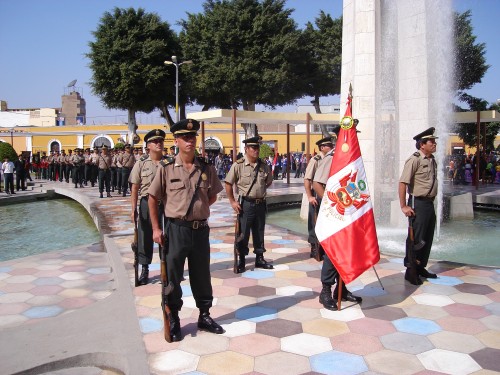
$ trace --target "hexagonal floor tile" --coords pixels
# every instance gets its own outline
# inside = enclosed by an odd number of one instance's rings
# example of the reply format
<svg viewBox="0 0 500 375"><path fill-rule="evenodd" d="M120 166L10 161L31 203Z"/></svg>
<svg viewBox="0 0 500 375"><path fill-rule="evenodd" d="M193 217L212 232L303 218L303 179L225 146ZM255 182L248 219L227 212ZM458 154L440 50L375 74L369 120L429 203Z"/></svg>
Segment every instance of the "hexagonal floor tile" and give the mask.
<svg viewBox="0 0 500 375"><path fill-rule="evenodd" d="M484 344L477 338L473 336L455 332L443 331L428 336L428 338L434 345L438 349L453 351L468 354L481 349L484 348Z"/></svg>
<svg viewBox="0 0 500 375"><path fill-rule="evenodd" d="M371 336L354 333L347 333L331 338L330 340L332 343L333 349L337 351L355 354L364 356L365 355L383 350L383 347L378 337Z"/></svg>
<svg viewBox="0 0 500 375"><path fill-rule="evenodd" d="M411 354L416 354L431 350L435 348L431 341L425 336L417 335L408 333L400 332L395 332L390 334L380 337L380 341L385 348L393 351L406 353Z"/></svg>
<svg viewBox="0 0 500 375"><path fill-rule="evenodd" d="M255 285L255 286L244 287L239 289L239 294L257 298L267 296L275 295L276 294L276 290L277 289L259 285Z"/></svg>
<svg viewBox="0 0 500 375"><path fill-rule="evenodd" d="M332 346L330 341L328 338L310 334L304 333L294 335L285 337L281 339L281 349L284 351L302 355L309 356L321 353L327 351L332 350Z"/></svg>
<svg viewBox="0 0 500 375"><path fill-rule="evenodd" d="M255 360L255 364L254 371L262 374L271 375L281 375L285 374L290 375L297 375L306 373L311 370L310 364L308 358L304 356L285 352L277 352L257 357Z"/></svg>
<svg viewBox="0 0 500 375"><path fill-rule="evenodd" d="M260 322L277 318L277 310L270 308L258 306L251 306L238 309L235 313L236 319L248 320L254 322Z"/></svg>
<svg viewBox="0 0 500 375"><path fill-rule="evenodd" d="M379 306L378 305L368 308L362 308L364 315L369 318L374 318L374 319L390 321L406 317L407 315L402 308L398 308L390 306Z"/></svg>
<svg viewBox="0 0 500 375"><path fill-rule="evenodd" d="M149 359L150 368L157 373L165 373L178 374L196 370L197 369L200 358L199 356L179 350L171 350L165 352L157 353L150 356Z"/></svg>
<svg viewBox="0 0 500 375"><path fill-rule="evenodd" d="M311 369L319 373L326 374L336 373L341 374L359 374L368 371L368 368L362 356L346 353L335 351L330 351L319 354L310 357Z"/></svg>
<svg viewBox="0 0 500 375"><path fill-rule="evenodd" d="M424 319L416 318L402 318L392 322L398 331L420 335L427 335L441 331L443 329L433 321Z"/></svg>
<svg viewBox="0 0 500 375"><path fill-rule="evenodd" d="M433 349L433 350L416 355L426 369L443 373L454 374L458 375L463 374L470 374L481 369L480 365L472 358L468 354L458 353L441 349Z"/></svg>
<svg viewBox="0 0 500 375"><path fill-rule="evenodd" d="M302 332L302 326L300 323L292 321L280 319L267 320L269 321L258 322L256 326L256 332L265 335L280 338L297 334Z"/></svg>
<svg viewBox="0 0 500 375"><path fill-rule="evenodd" d="M226 352L217 353L201 357L198 366L198 371L209 374L219 374L238 375L248 373L252 371L254 367L254 358L243 354L229 351L224 351Z"/></svg>

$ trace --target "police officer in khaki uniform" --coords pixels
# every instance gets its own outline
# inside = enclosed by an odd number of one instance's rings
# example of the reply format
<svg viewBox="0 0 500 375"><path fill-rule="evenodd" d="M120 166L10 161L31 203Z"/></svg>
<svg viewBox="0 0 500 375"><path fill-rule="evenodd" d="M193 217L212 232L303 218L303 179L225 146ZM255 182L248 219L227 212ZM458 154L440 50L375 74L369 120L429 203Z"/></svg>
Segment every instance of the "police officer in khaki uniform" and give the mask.
<svg viewBox="0 0 500 375"><path fill-rule="evenodd" d="M72 178L73 165L71 162L71 161L73 154L73 150L69 149L68 152L68 153L65 158L65 179L67 183L69 183L69 179Z"/></svg>
<svg viewBox="0 0 500 375"><path fill-rule="evenodd" d="M62 182L64 178L65 181L66 169L66 155L67 157L65 150L63 149L61 154L58 156L59 174L59 182Z"/></svg>
<svg viewBox="0 0 500 375"><path fill-rule="evenodd" d="M164 130L156 129L147 133L144 139L149 155L144 155L134 166L131 172L129 180L131 184L132 221L138 221L138 244L139 262L142 266L142 270L139 279L139 285L147 285L149 276L149 264L151 264L153 255L153 232L149 215L148 200L148 190L156 174L157 169L162 159L162 153L164 145L165 134ZM159 221L163 211L163 205L159 210Z"/></svg>
<svg viewBox="0 0 500 375"><path fill-rule="evenodd" d="M185 259L188 258L189 278L193 296L200 311L197 328L218 334L224 333L223 328L211 318L209 312L213 299L210 271L210 251L208 218L210 214L210 205L216 202L218 193L223 190L214 168L195 156L197 134L200 124L195 120L187 119L175 123L170 129L174 136L179 152L173 162L159 168L149 190L148 203L153 230L153 241L164 245L163 233L158 218L158 201L163 201L166 220L165 231L168 239L166 263L169 282L173 283L174 289L168 296L168 304L172 312L170 319L172 341L180 341L182 338L178 313L182 306L182 290L180 286L183 276Z"/></svg>
<svg viewBox="0 0 500 375"><path fill-rule="evenodd" d="M245 257L249 252L248 243L251 230L254 250L256 255L255 264L255 268L273 269L273 266L265 260L263 255L266 250L264 246L264 235L266 211L266 190L273 183L273 178L271 170L267 163L259 158L261 139L260 135L246 139L242 142L245 144L245 156L233 164L225 179L225 189L229 200L232 207L236 213L240 214L241 239L237 244L239 255L239 263L236 272L241 273L245 272ZM235 200L233 189L235 183L237 187L240 195L238 201Z"/></svg>
<svg viewBox="0 0 500 375"><path fill-rule="evenodd" d="M82 149L77 148L74 149L74 153L69 161L73 168L72 175L72 180L76 189L80 184L80 188L83 188L83 171L85 160Z"/></svg>
<svg viewBox="0 0 500 375"><path fill-rule="evenodd" d="M322 289L319 297L319 301L326 309L333 310L337 310L337 304L339 289L339 285L338 280L339 276L338 272L328 256L324 256L321 274ZM320 202L321 202L325 191L325 187L330 176L330 169L335 149L334 146L323 158L319 163L313 178L313 188ZM362 297L356 296L346 289L345 283L342 283L342 301L347 301L361 303L362 301ZM337 136L340 130L340 125L334 131ZM332 297L332 292L331 288L336 283L336 287Z"/></svg>
<svg viewBox="0 0 500 375"><path fill-rule="evenodd" d="M104 185L107 193L107 197L111 197L110 190L110 178L111 156L108 152L108 146L104 144L101 148L102 152L97 158L97 166L98 170L99 186L100 198L103 198Z"/></svg>
<svg viewBox="0 0 500 375"><path fill-rule="evenodd" d="M437 278L436 274L432 273L425 269L427 265L433 241L434 232L436 223L436 216L434 208L434 200L437 193L437 166L433 153L436 153L436 141L437 137L434 134L435 128L431 127L412 138L416 141L416 147L418 151L413 154L406 161L399 182L399 199L402 212L411 220L413 220L414 239L415 243L425 243L421 249L416 252L417 270L417 278L413 279L407 268L405 279L415 285L421 285L422 281L419 276L426 278ZM405 265L409 266L409 254L405 254ZM407 190L409 195L408 201L406 196Z"/></svg>
<svg viewBox="0 0 500 375"><path fill-rule="evenodd" d="M311 249L310 257L320 259L322 255L317 253L321 251L318 246L318 241L315 232L315 227L316 219L319 208L319 202L312 186L314 177L319 163L327 153L334 149L333 141L334 141L332 136L328 136L323 138L316 142L319 149L319 153L310 159L305 172L304 183L305 192L309 203L308 220L308 242L310 243Z"/></svg>
<svg viewBox="0 0 500 375"><path fill-rule="evenodd" d="M98 177L99 172L98 163L99 155L99 151L97 147L96 147L91 155L90 159L91 163L90 162L91 168L91 172L90 176L91 186L94 187Z"/></svg>
<svg viewBox="0 0 500 375"><path fill-rule="evenodd" d="M125 147L125 152L120 156L119 160L122 167L122 183L121 192L123 197L125 197L127 193L129 184L129 176L132 169L135 163L135 157L131 150L131 144L126 144Z"/></svg>

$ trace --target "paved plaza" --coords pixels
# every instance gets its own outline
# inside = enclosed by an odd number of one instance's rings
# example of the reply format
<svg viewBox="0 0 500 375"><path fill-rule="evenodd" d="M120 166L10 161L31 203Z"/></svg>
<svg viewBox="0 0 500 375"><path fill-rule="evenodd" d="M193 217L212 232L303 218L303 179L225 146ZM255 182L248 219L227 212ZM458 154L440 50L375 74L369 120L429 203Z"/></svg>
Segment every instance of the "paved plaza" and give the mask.
<svg viewBox="0 0 500 375"><path fill-rule="evenodd" d="M376 269L383 284L382 289L373 270L367 271L347 288L364 298L361 305L344 302L341 311L327 311L318 303L321 264L309 257L309 247L305 236L276 226L266 225L266 258L274 263L275 270L252 270L253 256L248 257L246 273L238 275L233 274L234 213L224 196L213 205L210 219L211 263L214 304L210 314L226 329L223 335L215 335L197 330L198 311L192 296L187 272L183 284L184 306L180 314L184 340L169 344L163 338L163 321L160 300L159 260L156 251L150 271L151 284L137 288L133 286L133 254L130 247L133 231L128 198L99 199L97 188L74 189L71 184L38 182L33 191L20 192L19 197L34 196L39 191L52 191L79 201L92 216L103 236L101 242L0 263L0 365L2 374L205 374L456 374L491 374L500 372L500 269L434 261L428 269L440 275L417 288L405 282L402 258L383 256ZM290 187L280 181L273 184L269 195L300 194L303 189L299 179L293 179ZM484 193L490 196L500 196L494 187Z"/></svg>

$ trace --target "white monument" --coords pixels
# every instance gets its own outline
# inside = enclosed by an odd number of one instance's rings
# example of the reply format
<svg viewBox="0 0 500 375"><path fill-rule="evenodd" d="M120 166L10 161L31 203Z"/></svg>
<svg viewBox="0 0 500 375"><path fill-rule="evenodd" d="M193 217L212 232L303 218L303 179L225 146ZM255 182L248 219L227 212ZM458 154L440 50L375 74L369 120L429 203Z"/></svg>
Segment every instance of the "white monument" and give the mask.
<svg viewBox="0 0 500 375"><path fill-rule="evenodd" d="M448 127L452 122L452 97L453 52L452 47L453 17L451 0L343 0L343 30L341 96L340 114L344 113L349 84L353 85L353 117L359 119L358 135L377 220L389 223L392 201L397 200L398 179L406 159L416 150L413 136L431 126L435 127L439 137L437 157L444 155ZM440 193L442 189L443 174L438 177ZM438 204L438 216L441 209Z"/></svg>

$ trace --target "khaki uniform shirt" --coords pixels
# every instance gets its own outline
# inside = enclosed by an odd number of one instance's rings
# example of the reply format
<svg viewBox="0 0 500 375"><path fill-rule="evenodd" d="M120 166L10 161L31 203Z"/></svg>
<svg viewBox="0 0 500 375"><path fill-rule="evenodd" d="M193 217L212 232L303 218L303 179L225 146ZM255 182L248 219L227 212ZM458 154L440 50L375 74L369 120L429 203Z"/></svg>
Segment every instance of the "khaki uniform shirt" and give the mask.
<svg viewBox="0 0 500 375"><path fill-rule="evenodd" d="M66 159L66 155L62 155L62 153L58 158L58 163L61 164L65 164Z"/></svg>
<svg viewBox="0 0 500 375"><path fill-rule="evenodd" d="M148 191L151 184L156 174L159 164L157 164L152 160L148 157L138 161L134 166L130 174L129 179L130 183L139 185L139 196L140 198L148 196Z"/></svg>
<svg viewBox="0 0 500 375"><path fill-rule="evenodd" d="M116 168L117 164L116 166L116 161L118 156L119 155L116 154L112 155L112 158L111 167Z"/></svg>
<svg viewBox="0 0 500 375"><path fill-rule="evenodd" d="M399 181L408 185L409 194L413 195L416 197L427 197L434 198L437 194L437 182L436 178L437 170L437 166L433 155L427 157L419 150L410 156L406 161Z"/></svg>
<svg viewBox="0 0 500 375"><path fill-rule="evenodd" d="M66 155L65 156L65 162L66 164L70 164L71 163L71 159L73 155L68 155L70 154Z"/></svg>
<svg viewBox="0 0 500 375"><path fill-rule="evenodd" d="M251 198L258 199L262 199L266 197L267 185L273 182L273 177L270 168L265 161L261 161L260 164L256 181L249 194L248 191L252 184L255 177L255 169L257 165L257 162L252 164L248 160L246 156L233 164L224 181L232 185L236 183L236 184L241 195Z"/></svg>
<svg viewBox="0 0 500 375"><path fill-rule="evenodd" d="M99 154L98 153L94 153L92 154L91 154L90 158L91 164L95 165L99 164L98 163Z"/></svg>
<svg viewBox="0 0 500 375"><path fill-rule="evenodd" d="M79 166L83 164L85 159L84 158L83 156L79 156L78 154L75 154L71 156L70 163L75 166Z"/></svg>
<svg viewBox="0 0 500 375"><path fill-rule="evenodd" d="M98 156L97 161L98 168L101 169L105 170L110 168L111 166L111 155L107 154L107 155L102 154Z"/></svg>
<svg viewBox="0 0 500 375"><path fill-rule="evenodd" d="M169 218L180 219L191 221L196 220L207 220L210 214L209 200L217 195L223 189L222 185L217 176L215 169L209 165L205 165L203 175L201 171L202 167L201 162L195 158L193 170L188 172L184 167L180 156L177 155L174 162L158 168L154 179L149 188L149 194L162 201L164 205L165 216ZM196 196L189 214L185 217L187 212L198 181L200 185L196 192Z"/></svg>
<svg viewBox="0 0 500 375"><path fill-rule="evenodd" d="M119 157L119 160L122 165L122 167L128 168L132 168L134 166L135 162L135 156L126 152Z"/></svg>
<svg viewBox="0 0 500 375"><path fill-rule="evenodd" d="M329 177L332 159L333 157L333 149L326 154L318 164L316 171L315 175L314 173L313 181L316 182L326 185Z"/></svg>
<svg viewBox="0 0 500 375"><path fill-rule="evenodd" d="M320 153L311 158L308 164L305 172L304 179L307 179L313 181L313 179L317 170L319 164L323 158L323 154Z"/></svg>

